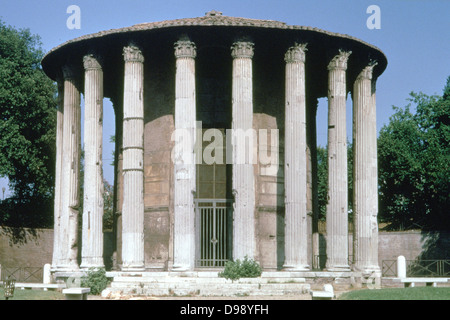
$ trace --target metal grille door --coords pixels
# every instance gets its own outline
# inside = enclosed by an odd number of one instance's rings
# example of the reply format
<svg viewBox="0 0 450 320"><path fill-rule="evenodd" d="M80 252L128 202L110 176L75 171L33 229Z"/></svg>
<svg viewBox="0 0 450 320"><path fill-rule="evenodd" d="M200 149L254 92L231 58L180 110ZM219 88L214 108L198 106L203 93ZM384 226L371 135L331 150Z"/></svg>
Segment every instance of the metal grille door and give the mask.
<svg viewBox="0 0 450 320"><path fill-rule="evenodd" d="M196 267L223 267L231 255L231 217L232 209L231 205L232 201L224 199L196 199L196 220L197 240Z"/></svg>

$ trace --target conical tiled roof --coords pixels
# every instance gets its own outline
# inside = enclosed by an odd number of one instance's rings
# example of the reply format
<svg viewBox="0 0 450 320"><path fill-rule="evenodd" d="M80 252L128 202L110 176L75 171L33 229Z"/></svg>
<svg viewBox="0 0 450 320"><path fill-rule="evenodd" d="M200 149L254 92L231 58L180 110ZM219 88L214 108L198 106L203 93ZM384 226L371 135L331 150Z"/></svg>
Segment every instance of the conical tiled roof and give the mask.
<svg viewBox="0 0 450 320"><path fill-rule="evenodd" d="M193 18L185 18L179 19L137 24L132 26L116 29L112 29L82 36L68 41L54 48L47 53L49 54L68 44L90 39L103 37L108 35L125 33L130 32L136 32L149 30L166 28L188 26L218 26L253 27L258 28L281 29L304 30L313 31L327 35L349 39L357 41L374 49L381 51L380 49L372 45L354 37L345 34L341 34L328 31L313 27L294 25L289 25L283 22L272 20L254 19L237 17L225 16L219 11L212 10L206 13L205 16Z"/></svg>

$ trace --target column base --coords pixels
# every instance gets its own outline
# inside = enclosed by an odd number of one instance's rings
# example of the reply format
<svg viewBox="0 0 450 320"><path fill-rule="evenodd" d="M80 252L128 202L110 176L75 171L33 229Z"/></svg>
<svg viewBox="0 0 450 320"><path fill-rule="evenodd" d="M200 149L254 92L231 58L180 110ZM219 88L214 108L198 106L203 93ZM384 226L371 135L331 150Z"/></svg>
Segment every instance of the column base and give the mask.
<svg viewBox="0 0 450 320"><path fill-rule="evenodd" d="M195 268L190 267L192 266L184 265L173 265L171 269L171 271L178 272L191 271Z"/></svg>
<svg viewBox="0 0 450 320"><path fill-rule="evenodd" d="M283 264L282 271L296 271L294 272L301 271L310 271L311 269L309 265L286 265L288 264L284 265Z"/></svg>
<svg viewBox="0 0 450 320"><path fill-rule="evenodd" d="M349 265L335 265L333 266L328 266L326 267L326 271L333 272L347 272L351 271L351 269Z"/></svg>
<svg viewBox="0 0 450 320"><path fill-rule="evenodd" d="M144 272L145 270L145 266L143 265L123 265L120 267L121 271L126 272Z"/></svg>
<svg viewBox="0 0 450 320"><path fill-rule="evenodd" d="M105 267L103 263L83 263L80 265L80 269L84 270L95 269L104 269Z"/></svg>

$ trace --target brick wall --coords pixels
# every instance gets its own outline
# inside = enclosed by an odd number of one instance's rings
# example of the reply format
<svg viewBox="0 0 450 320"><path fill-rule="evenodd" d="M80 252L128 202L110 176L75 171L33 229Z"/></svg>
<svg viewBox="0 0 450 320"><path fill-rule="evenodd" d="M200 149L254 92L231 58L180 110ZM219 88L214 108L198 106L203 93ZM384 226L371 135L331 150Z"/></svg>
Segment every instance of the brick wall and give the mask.
<svg viewBox="0 0 450 320"><path fill-rule="evenodd" d="M4 266L25 267L42 267L47 263L51 263L52 259L53 241L53 229L21 229L0 227L0 264Z"/></svg>
<svg viewBox="0 0 450 320"><path fill-rule="evenodd" d="M42 267L47 263L51 263L52 258L53 236L53 229L15 229L0 227L0 265L15 267ZM450 233L434 232L407 231L403 232L379 232L379 261L381 265L382 260L396 260L399 255L404 255L407 260L413 260L417 258L428 259L450 259ZM321 248L325 248L326 237L324 236L320 242ZM105 244L105 252L111 253L112 249L109 244ZM350 249L349 251L351 255L351 235L349 241Z"/></svg>

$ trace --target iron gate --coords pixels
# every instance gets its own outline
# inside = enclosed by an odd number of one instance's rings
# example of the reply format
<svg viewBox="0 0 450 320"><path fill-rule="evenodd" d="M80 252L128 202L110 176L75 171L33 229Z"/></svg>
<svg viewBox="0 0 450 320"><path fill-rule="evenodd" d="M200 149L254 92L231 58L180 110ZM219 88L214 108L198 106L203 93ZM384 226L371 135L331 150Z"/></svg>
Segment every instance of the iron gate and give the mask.
<svg viewBox="0 0 450 320"><path fill-rule="evenodd" d="M231 250L232 246L231 242L232 222L232 200L224 199L195 199L196 217L196 267L223 267L231 256Z"/></svg>

